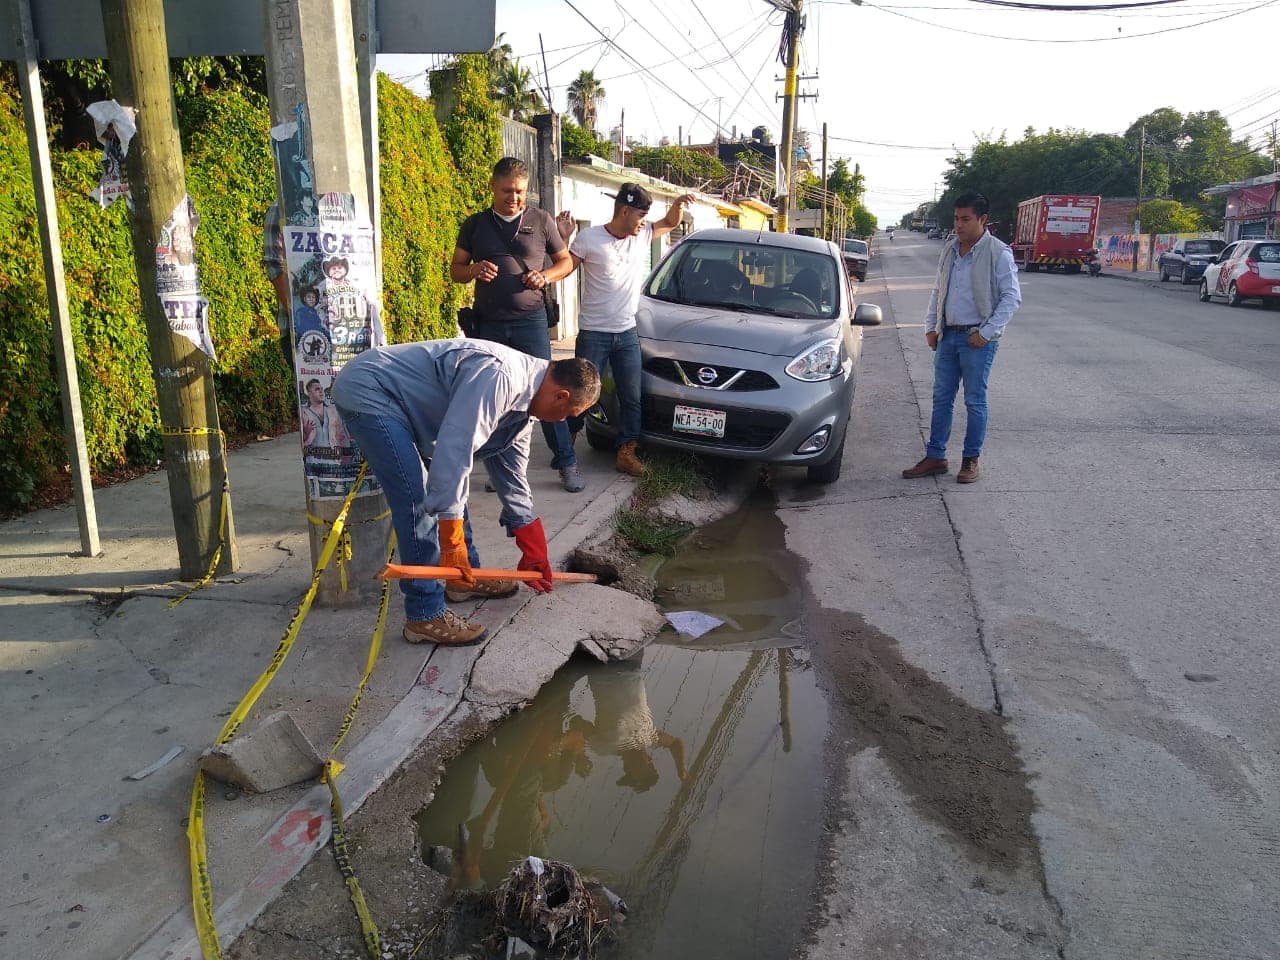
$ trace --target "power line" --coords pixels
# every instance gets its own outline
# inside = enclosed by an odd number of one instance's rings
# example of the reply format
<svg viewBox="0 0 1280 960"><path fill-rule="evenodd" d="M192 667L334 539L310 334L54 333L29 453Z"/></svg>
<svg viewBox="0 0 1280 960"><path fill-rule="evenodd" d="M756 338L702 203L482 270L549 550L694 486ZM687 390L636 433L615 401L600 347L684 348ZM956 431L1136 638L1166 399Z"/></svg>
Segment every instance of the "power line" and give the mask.
<svg viewBox="0 0 1280 960"><path fill-rule="evenodd" d="M1157 7L1182 3L1186 0L1139 0L1135 2L1100 4L1050 4L1027 2L1023 0L968 0L972 3L1024 10L1056 12L1092 12Z"/></svg>
<svg viewBox="0 0 1280 960"><path fill-rule="evenodd" d="M909 15L897 8L885 7L864 1L862 6L874 9L924 25L957 33L984 38L1017 42L1063 44L1103 42L1135 39L1196 28L1224 20L1273 5L1280 0L1267 0L1245 8L1194 23L1138 33L1113 36L1086 38L1052 38L1018 37L985 33L937 23L926 19Z"/></svg>
<svg viewBox="0 0 1280 960"><path fill-rule="evenodd" d="M869 141L845 137L830 135L828 139L837 141L865 145L899 149L929 151L951 151L957 148L953 146L938 146L914 145Z"/></svg>

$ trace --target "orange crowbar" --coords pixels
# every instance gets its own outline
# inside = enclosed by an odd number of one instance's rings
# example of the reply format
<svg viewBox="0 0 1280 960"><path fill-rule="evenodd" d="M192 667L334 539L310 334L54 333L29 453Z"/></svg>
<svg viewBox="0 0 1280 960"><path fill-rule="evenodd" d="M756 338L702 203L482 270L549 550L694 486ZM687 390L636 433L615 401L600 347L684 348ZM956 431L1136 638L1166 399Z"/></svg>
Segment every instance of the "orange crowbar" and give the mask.
<svg viewBox="0 0 1280 960"><path fill-rule="evenodd" d="M388 564L379 575L380 579L438 579L455 580L461 578L461 569L452 567L428 566L417 566L394 564ZM543 575L536 571L473 568L471 574L477 580L511 580L530 581L542 579ZM554 571L552 577L555 582L588 583L598 582L596 574Z"/></svg>

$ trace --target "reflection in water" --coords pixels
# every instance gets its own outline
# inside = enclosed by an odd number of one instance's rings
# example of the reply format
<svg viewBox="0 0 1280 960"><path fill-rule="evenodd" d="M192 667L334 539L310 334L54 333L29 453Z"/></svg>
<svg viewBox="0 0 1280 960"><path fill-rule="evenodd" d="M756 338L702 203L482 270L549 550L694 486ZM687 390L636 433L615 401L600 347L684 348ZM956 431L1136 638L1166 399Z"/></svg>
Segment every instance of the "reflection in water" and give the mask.
<svg viewBox="0 0 1280 960"><path fill-rule="evenodd" d="M666 610L698 610L725 620L725 624L689 644L703 649L729 646L738 649L790 646L802 641L803 573L800 561L784 547L784 527L774 512L768 494L761 491L747 508L699 531L684 544L678 554L663 565L657 574L658 600Z"/></svg>
<svg viewBox="0 0 1280 960"><path fill-rule="evenodd" d="M643 664L571 663L551 680L530 708L510 718L451 764L433 802L418 816L421 844L454 846L458 882L467 887L497 886L517 860L531 854L565 860L602 880L631 905L616 957L786 957L799 932L814 875L821 816L822 746L827 716L803 651L696 651L674 646L654 646L645 652Z"/></svg>
<svg viewBox="0 0 1280 960"><path fill-rule="evenodd" d="M667 609L697 609L728 621L698 641L650 646L641 663L572 662L552 679L529 708L509 718L450 765L433 802L417 816L422 844L454 846L459 884L496 887L514 863L530 854L563 860L598 878L626 900L631 909L612 957L640 959L786 958L799 937L814 883L821 826L826 705L815 684L806 649L798 562L783 549L783 528L765 501L698 532L659 572L660 595Z"/></svg>

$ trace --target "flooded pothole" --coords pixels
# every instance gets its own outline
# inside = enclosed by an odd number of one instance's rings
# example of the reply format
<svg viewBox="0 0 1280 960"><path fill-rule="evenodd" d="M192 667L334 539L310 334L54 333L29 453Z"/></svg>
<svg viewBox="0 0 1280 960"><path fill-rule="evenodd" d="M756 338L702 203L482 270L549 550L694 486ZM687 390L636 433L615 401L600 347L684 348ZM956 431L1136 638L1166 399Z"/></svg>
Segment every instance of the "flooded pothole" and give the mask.
<svg viewBox="0 0 1280 960"><path fill-rule="evenodd" d="M824 745L829 714L801 640L803 599L798 562L784 550L782 525L767 498L694 534L657 573L659 603L667 610L698 610L724 623L694 642L668 631L633 662L604 664L573 660L548 683L529 707L504 721L449 766L432 802L416 817L425 860L436 845L452 848L455 887L492 890L528 855L567 861L620 895L630 908L616 941L601 955L620 958L786 958L801 937L816 880L824 813ZM440 946L458 953L470 944L454 942Z"/></svg>

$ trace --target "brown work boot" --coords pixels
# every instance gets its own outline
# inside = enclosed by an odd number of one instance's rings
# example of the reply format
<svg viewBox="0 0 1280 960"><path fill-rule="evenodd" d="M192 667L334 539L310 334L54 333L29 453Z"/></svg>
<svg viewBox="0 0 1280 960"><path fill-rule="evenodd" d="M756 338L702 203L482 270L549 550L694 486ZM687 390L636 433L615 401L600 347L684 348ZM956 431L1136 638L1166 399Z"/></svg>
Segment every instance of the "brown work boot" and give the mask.
<svg viewBox="0 0 1280 960"><path fill-rule="evenodd" d="M643 475L644 467L637 454L637 445L634 440L621 445L617 450L615 464L617 471L636 477Z"/></svg>
<svg viewBox="0 0 1280 960"><path fill-rule="evenodd" d="M944 459L925 457L912 467L902 471L902 478L913 479L948 473L948 462Z"/></svg>
<svg viewBox="0 0 1280 960"><path fill-rule="evenodd" d="M500 580L477 580L469 587L462 581L447 581L445 591L446 601L458 603L474 599L498 599L515 595L519 586L518 581L504 579Z"/></svg>
<svg viewBox="0 0 1280 960"><path fill-rule="evenodd" d="M967 457L962 459L962 466L956 476L957 483L966 484L975 482L979 477L978 457Z"/></svg>
<svg viewBox="0 0 1280 960"><path fill-rule="evenodd" d="M484 627L470 622L459 617L447 608L440 616L431 620L413 620L407 621L403 630L403 638L411 644L431 643L444 646L465 646L477 643L486 637L487 631Z"/></svg>

